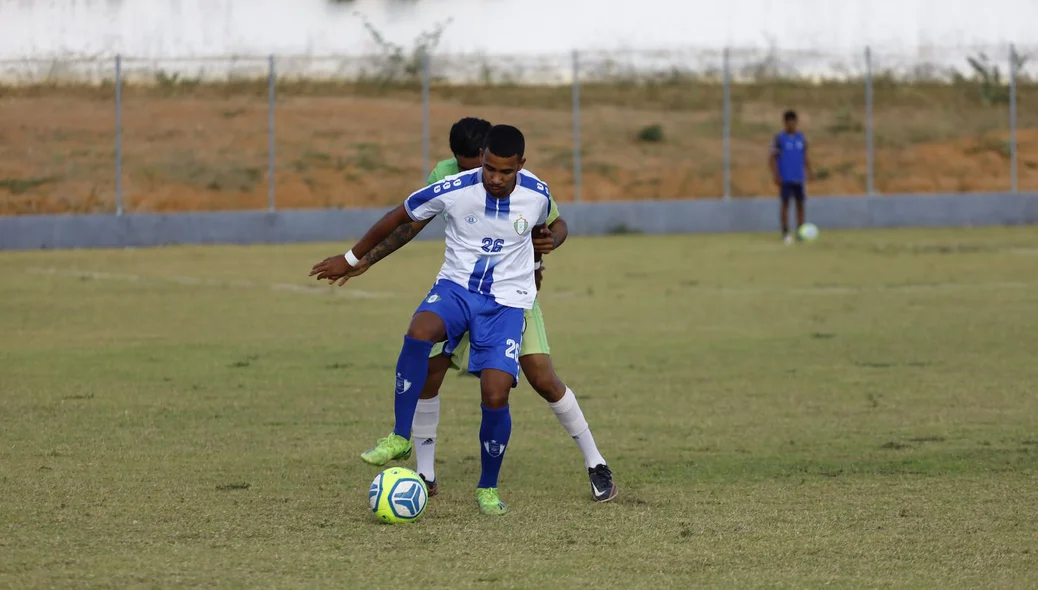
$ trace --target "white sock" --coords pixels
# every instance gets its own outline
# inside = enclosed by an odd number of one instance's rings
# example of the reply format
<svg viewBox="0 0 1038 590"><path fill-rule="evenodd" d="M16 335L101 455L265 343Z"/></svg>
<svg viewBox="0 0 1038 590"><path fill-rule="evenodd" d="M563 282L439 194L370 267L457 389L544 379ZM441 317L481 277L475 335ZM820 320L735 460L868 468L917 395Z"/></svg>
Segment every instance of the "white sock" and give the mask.
<svg viewBox="0 0 1038 590"><path fill-rule="evenodd" d="M440 400L438 396L431 399L419 399L413 423L413 435L417 464L417 471L429 481L435 481L435 472L434 468L436 436L440 412Z"/></svg>
<svg viewBox="0 0 1038 590"><path fill-rule="evenodd" d="M590 429L577 400L572 390L567 387L566 392L562 399L557 402L549 404L556 416L567 432L575 441L584 455L585 465L588 468L606 464L605 460L599 452Z"/></svg>

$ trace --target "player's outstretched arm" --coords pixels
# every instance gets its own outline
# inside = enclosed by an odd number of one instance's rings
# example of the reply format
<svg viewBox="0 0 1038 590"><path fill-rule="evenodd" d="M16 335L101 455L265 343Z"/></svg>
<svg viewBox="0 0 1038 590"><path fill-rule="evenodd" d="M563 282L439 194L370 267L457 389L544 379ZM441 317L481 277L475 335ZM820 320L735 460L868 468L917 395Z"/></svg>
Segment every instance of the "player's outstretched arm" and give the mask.
<svg viewBox="0 0 1038 590"><path fill-rule="evenodd" d="M345 256L339 255L329 257L312 267L309 276L315 276L319 280L328 280L333 281L358 275L361 264L361 260L386 240L399 228L406 225L411 225L413 221L405 208L401 205L392 210L372 226L368 231ZM382 255L380 259L386 256L388 252Z"/></svg>
<svg viewBox="0 0 1038 590"><path fill-rule="evenodd" d="M389 237L384 240L361 258L359 264L338 280L338 286L344 286L349 279L362 275L373 265L405 245L421 232L433 219L417 221L401 226L392 232ZM329 284L336 284L336 279L329 279Z"/></svg>

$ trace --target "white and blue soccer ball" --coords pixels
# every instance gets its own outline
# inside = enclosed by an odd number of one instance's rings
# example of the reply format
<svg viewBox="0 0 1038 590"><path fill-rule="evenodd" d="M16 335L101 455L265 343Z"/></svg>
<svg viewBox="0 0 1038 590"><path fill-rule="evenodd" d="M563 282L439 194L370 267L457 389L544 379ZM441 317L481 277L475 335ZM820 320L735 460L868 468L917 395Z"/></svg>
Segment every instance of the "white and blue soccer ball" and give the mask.
<svg viewBox="0 0 1038 590"><path fill-rule="evenodd" d="M394 467L381 472L373 481L369 489L369 505L372 511L380 522L391 524L414 522L423 514L428 501L428 491L425 484L417 473L409 469L398 467Z"/></svg>

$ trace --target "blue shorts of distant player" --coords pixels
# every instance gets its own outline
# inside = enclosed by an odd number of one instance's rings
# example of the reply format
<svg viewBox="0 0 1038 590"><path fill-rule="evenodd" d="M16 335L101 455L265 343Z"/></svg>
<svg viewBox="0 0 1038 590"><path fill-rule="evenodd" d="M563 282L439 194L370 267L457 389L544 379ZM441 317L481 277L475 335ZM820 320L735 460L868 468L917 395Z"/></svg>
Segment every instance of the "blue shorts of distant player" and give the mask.
<svg viewBox="0 0 1038 590"><path fill-rule="evenodd" d="M783 181L781 185L780 193L780 197L783 203L787 202L791 199L798 201L803 201L805 198L805 190L803 182L787 182Z"/></svg>
<svg viewBox="0 0 1038 590"><path fill-rule="evenodd" d="M490 296L472 292L448 280L438 280L415 313L426 311L434 313L442 319L446 327L448 341L444 348L444 354L450 354L468 331L471 345L468 372L478 376L485 369L497 369L513 376L513 388L518 384L519 357L524 327L524 309L502 306Z"/></svg>

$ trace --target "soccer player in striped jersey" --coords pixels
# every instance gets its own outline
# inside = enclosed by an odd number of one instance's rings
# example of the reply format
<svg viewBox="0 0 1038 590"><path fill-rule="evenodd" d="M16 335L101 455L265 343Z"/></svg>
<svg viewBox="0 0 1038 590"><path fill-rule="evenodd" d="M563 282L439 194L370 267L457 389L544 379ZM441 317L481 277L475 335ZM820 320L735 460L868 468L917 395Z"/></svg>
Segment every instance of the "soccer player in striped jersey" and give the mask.
<svg viewBox="0 0 1038 590"><path fill-rule="evenodd" d="M618 490L611 471L600 452L575 395L554 371L544 321L539 304L535 299L532 309L525 311L526 328L519 353L521 368L529 383L549 405L562 425L582 452L591 487L592 499L597 502L612 500ZM449 369L466 370L469 345L466 337L448 354L444 354L444 343L438 343L432 350L428 377L418 403L413 429L416 446L417 470L427 482L430 496L435 495L438 487L435 472L435 450L440 409L439 390ZM453 124L450 133L450 148L455 157L439 162L428 178L429 185L441 182L448 177L480 166L480 153L492 124L479 118L464 118ZM430 221L423 221L402 226L363 257L353 276L359 274L413 239ZM537 245L557 247L564 241L567 233L565 221L561 219L556 201L552 199L547 221L554 244L535 235L536 268L535 275L536 288L540 289L543 267L540 259L545 250L538 250Z"/></svg>
<svg viewBox="0 0 1038 590"><path fill-rule="evenodd" d="M392 432L360 457L369 464L382 465L391 460L408 459L412 450L411 435L417 404L429 371L429 357L435 343L446 340L444 354L449 354L467 333L470 340L469 372L480 377L482 410L480 431L481 476L477 488L477 502L483 514L503 514L507 511L496 486L512 428L508 402L510 390L518 384L519 354L524 328L524 310L532 308L536 297L533 238L535 227L544 232L543 239L552 239L546 224L552 199L546 184L524 169L525 138L517 128L501 124L488 131L481 167L413 192L403 204L385 215L343 256L332 256L313 266L310 275L320 279L340 279L361 264L361 259L401 226L447 214L445 259L433 287L414 313L397 363L394 405L396 422Z"/></svg>

